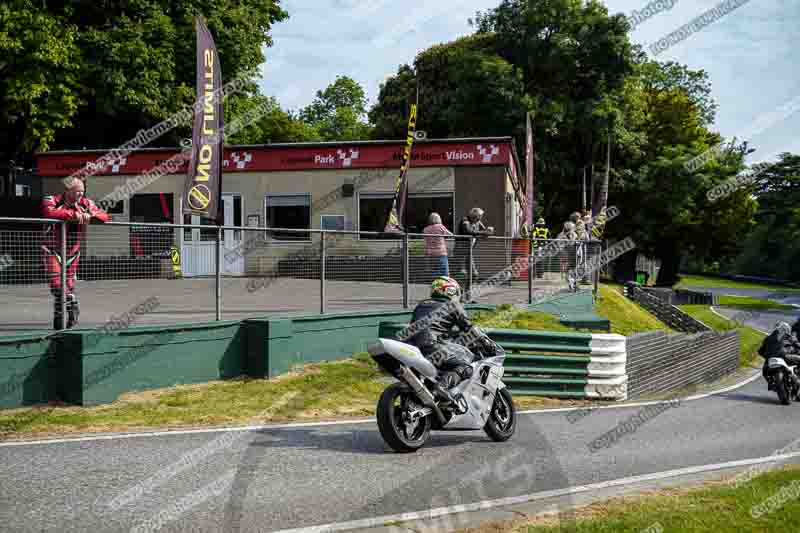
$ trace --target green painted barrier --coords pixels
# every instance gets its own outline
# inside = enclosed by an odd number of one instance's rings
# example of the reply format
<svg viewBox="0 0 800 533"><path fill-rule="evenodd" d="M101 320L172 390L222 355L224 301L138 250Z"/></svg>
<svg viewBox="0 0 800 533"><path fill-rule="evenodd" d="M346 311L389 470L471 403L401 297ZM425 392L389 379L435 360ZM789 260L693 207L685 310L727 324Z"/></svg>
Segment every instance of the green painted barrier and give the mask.
<svg viewBox="0 0 800 533"><path fill-rule="evenodd" d="M53 392L55 380L59 374L56 357L57 347L55 338L39 334L32 334L0 338L0 408L12 408L43 403L56 399Z"/></svg>

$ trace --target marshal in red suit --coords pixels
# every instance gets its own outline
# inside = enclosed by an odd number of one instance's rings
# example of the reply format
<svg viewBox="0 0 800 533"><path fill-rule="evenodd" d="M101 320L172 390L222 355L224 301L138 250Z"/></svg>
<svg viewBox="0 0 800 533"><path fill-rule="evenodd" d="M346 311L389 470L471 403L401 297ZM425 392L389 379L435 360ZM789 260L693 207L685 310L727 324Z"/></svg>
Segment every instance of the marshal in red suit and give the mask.
<svg viewBox="0 0 800 533"><path fill-rule="evenodd" d="M74 291L75 279L80 259L80 249L86 226L93 220L107 222L112 218L92 201L84 196L85 190L83 182L77 178L66 178L65 183L65 192L57 195L47 196L43 199L42 210L42 217L73 222L67 225L66 259L61 257L61 230L58 224L51 224L46 231L42 245L43 259L50 289L54 297L54 329L59 330L64 328L61 304L62 293L61 280L61 269L66 267L66 306L68 314L67 329L78 324L79 309L77 297Z"/></svg>

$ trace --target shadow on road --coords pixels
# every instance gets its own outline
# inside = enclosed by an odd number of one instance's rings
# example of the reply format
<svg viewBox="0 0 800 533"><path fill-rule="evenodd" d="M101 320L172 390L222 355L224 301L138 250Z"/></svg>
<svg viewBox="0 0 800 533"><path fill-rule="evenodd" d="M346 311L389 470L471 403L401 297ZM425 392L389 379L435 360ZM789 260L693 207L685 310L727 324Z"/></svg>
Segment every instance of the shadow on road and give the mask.
<svg viewBox="0 0 800 533"><path fill-rule="evenodd" d="M275 448L314 449L359 454L394 454L386 445L377 429L363 430L349 430L338 432L316 429L291 428L292 429L264 429L253 432L256 434L251 444L252 447ZM423 449L431 449L455 446L465 444L492 443L485 434L471 431L460 431L458 432L432 432Z"/></svg>
<svg viewBox="0 0 800 533"><path fill-rule="evenodd" d="M772 398L765 396L759 396L742 393L727 393L718 395L719 398L721 398L741 402L747 402L765 404L779 404L777 397Z"/></svg>

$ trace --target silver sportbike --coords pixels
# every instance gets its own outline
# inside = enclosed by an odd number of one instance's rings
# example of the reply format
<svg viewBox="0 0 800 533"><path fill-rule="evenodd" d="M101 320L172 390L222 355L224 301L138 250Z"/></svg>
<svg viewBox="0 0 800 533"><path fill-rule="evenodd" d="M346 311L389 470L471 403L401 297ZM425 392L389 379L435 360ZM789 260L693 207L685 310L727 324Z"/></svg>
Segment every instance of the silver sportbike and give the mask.
<svg viewBox="0 0 800 533"><path fill-rule="evenodd" d="M379 338L377 342L369 347L369 352L381 369L398 380L383 391L377 406L376 415L380 433L387 444L394 450L402 453L415 452L425 444L432 430L484 430L493 441L502 442L511 438L515 432L517 415L512 396L502 381L504 357L504 351L486 336L473 351L477 358L471 365L472 375L448 391L454 402L449 401L441 395L438 383L439 371L416 347L396 340ZM490 346L491 357L482 358L480 344Z"/></svg>

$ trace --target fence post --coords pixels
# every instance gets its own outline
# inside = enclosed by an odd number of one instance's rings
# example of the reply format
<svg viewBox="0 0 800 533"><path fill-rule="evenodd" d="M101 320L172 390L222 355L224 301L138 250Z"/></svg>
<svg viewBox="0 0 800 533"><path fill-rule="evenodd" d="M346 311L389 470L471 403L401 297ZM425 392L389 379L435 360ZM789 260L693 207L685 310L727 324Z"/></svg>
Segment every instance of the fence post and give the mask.
<svg viewBox="0 0 800 533"><path fill-rule="evenodd" d="M535 270L536 266L534 260L534 240L532 237L529 241L530 244L529 249L529 265L527 269L528 279L528 304L531 305L533 304L533 279L535 274Z"/></svg>
<svg viewBox="0 0 800 533"><path fill-rule="evenodd" d="M67 296L67 271L68 267L67 262L67 221L62 221L60 225L61 241L61 248L60 252L61 256L61 267L60 272L61 290L60 313L61 314L60 329L65 329L67 318L66 304Z"/></svg>
<svg viewBox="0 0 800 533"><path fill-rule="evenodd" d="M320 308L320 313L324 315L326 306L326 281L325 277L326 261L326 233L320 233Z"/></svg>
<svg viewBox="0 0 800 533"><path fill-rule="evenodd" d="M222 251L222 226L217 226L216 251L215 287L215 302L216 322L221 320L221 303L222 298L221 293L221 273Z"/></svg>
<svg viewBox="0 0 800 533"><path fill-rule="evenodd" d="M467 290L470 295L470 302L475 300L472 296L473 276L473 264L474 258L473 253L474 237L469 237L468 260L468 264L467 268L468 272L467 277Z"/></svg>
<svg viewBox="0 0 800 533"><path fill-rule="evenodd" d="M403 308L409 308L409 240L408 233L403 233L402 271L403 293Z"/></svg>

